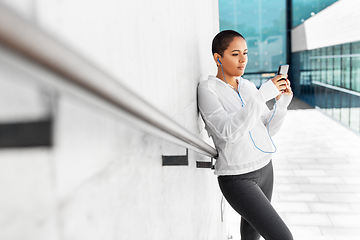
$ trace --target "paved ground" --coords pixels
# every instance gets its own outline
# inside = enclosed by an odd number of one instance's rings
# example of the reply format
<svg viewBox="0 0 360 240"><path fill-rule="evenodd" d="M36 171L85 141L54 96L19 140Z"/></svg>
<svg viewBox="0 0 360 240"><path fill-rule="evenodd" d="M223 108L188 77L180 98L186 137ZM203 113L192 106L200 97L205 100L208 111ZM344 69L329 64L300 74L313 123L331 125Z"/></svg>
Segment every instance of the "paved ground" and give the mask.
<svg viewBox="0 0 360 240"><path fill-rule="evenodd" d="M297 110L289 110L287 118L280 132L273 139L279 151L274 155L273 161L275 172L275 184L273 200L273 204L288 225L293 234L295 240L360 240L360 135L353 132L327 116L319 110L312 109L309 105L295 99L289 109L299 109ZM230 222L229 229L233 239L239 239L239 217L235 212L227 213ZM227 209L231 208L227 205Z"/></svg>

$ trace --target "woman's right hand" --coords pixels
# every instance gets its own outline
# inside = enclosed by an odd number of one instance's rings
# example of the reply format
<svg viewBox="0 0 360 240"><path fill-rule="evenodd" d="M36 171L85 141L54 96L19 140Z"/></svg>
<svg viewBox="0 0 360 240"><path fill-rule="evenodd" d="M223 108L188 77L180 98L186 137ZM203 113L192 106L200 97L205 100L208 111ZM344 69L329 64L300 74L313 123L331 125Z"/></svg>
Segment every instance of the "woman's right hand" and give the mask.
<svg viewBox="0 0 360 240"><path fill-rule="evenodd" d="M271 80L280 92L282 92L286 90L287 88L287 80L286 76L282 75L278 75L271 79Z"/></svg>

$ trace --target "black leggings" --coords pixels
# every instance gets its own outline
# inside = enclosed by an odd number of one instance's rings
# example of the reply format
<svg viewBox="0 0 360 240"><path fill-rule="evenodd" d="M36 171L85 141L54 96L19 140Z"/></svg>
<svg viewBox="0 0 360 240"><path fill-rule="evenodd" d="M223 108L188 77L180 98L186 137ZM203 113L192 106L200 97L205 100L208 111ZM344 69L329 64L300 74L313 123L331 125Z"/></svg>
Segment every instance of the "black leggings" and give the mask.
<svg viewBox="0 0 360 240"><path fill-rule="evenodd" d="M270 203L273 189L273 172L272 161L268 165L256 171L240 175L222 176L218 177L219 186L224 196L232 207L242 216L240 229L241 235L241 240L258 240L261 234L265 240L292 240L293 238L291 233L285 224Z"/></svg>

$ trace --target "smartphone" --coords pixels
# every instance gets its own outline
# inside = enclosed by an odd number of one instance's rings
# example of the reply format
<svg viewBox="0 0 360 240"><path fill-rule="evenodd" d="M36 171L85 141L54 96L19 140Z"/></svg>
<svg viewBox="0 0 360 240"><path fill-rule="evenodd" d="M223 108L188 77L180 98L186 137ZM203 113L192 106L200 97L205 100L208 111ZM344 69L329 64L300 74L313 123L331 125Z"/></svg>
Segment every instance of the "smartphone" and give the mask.
<svg viewBox="0 0 360 240"><path fill-rule="evenodd" d="M289 65L287 64L283 65L280 65L278 69L277 75L282 75L287 76L288 74ZM286 79L282 78L277 81L285 80ZM280 91L283 92L284 92L284 90Z"/></svg>
<svg viewBox="0 0 360 240"><path fill-rule="evenodd" d="M280 65L278 69L277 75L282 75L287 76L288 74L289 65L287 64L283 64L285 65Z"/></svg>

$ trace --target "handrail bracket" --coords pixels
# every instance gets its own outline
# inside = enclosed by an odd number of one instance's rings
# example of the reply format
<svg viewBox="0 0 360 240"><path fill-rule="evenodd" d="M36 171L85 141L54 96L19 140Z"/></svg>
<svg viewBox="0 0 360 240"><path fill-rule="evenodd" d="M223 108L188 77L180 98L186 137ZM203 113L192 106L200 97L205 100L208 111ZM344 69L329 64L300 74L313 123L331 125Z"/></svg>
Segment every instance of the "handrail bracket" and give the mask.
<svg viewBox="0 0 360 240"><path fill-rule="evenodd" d="M215 168L214 165L214 161L212 157L210 162L206 161L196 161L196 167L199 168L209 168L213 169Z"/></svg>
<svg viewBox="0 0 360 240"><path fill-rule="evenodd" d="M186 155L179 155L167 156L163 155L162 158L162 166L187 166L189 162L188 159L188 148L186 148Z"/></svg>

